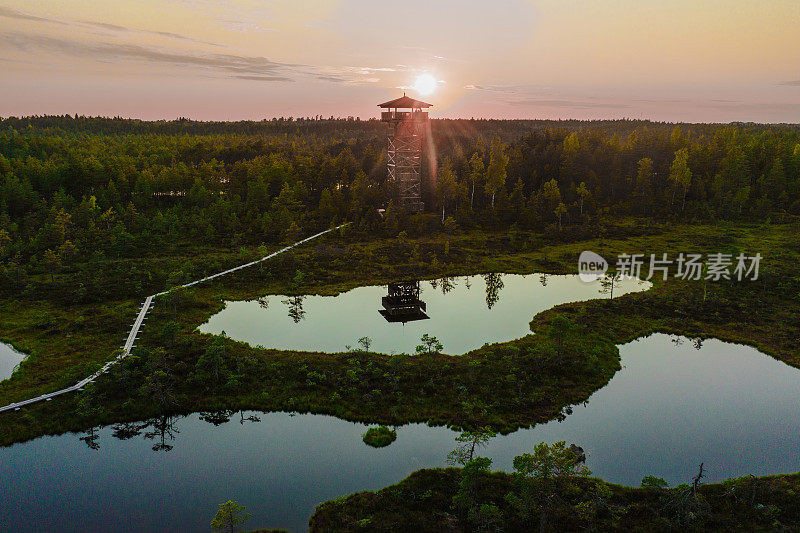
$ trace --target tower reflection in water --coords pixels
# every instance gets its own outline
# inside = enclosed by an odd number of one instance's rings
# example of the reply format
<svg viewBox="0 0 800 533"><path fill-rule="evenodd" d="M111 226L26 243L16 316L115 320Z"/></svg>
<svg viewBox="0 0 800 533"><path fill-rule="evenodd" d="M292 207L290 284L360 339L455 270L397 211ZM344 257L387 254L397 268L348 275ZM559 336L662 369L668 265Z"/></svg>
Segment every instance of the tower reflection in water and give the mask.
<svg viewBox="0 0 800 533"><path fill-rule="evenodd" d="M388 294L381 299L382 307L378 312L389 322L400 322L404 323L413 321L429 319L429 317L426 313L426 303L420 300L420 281L404 281L388 284Z"/></svg>

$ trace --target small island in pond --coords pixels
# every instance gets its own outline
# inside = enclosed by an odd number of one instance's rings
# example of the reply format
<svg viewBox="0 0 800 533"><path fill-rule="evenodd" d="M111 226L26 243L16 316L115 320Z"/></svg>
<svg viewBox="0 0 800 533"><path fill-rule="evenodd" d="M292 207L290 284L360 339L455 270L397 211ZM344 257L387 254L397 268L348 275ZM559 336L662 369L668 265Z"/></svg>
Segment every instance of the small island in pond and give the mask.
<svg viewBox="0 0 800 533"><path fill-rule="evenodd" d="M362 438L363 442L368 445L375 448L382 448L388 446L397 439L397 432L383 425L369 428Z"/></svg>

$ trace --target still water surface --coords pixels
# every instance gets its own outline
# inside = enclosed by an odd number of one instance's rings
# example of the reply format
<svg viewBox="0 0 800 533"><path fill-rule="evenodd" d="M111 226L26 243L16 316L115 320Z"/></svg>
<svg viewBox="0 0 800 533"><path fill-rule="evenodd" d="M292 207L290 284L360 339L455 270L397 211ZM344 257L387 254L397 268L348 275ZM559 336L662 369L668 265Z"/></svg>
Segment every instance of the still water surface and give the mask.
<svg viewBox="0 0 800 533"><path fill-rule="evenodd" d="M344 494L387 486L422 467L442 466L457 434L446 428L412 424L398 428L398 440L384 449L371 449L360 440L367 426L326 416L244 412L231 414L231 421L214 426L197 414L170 420L168 428L154 423L125 441L114 437L114 428L102 428L93 450L75 434L41 438L0 450L0 518L3 531L100 530L127 531L206 530L218 504L229 499L239 500L253 515L247 526L306 530L308 518L318 503ZM800 470L800 372L751 348L710 339L698 347L688 339L658 334L620 346L623 368L584 405L577 405L562 423L555 421L493 439L481 454L492 458L496 469L510 470L514 456L532 449L537 442L564 440L584 446L593 475L624 484L638 485L643 475L654 474L674 484L689 480L703 460L710 482L747 474L785 473Z"/></svg>
<svg viewBox="0 0 800 533"><path fill-rule="evenodd" d="M20 362L25 359L26 355L17 351L11 346L0 342L0 380L4 380L9 378Z"/></svg>
<svg viewBox="0 0 800 533"><path fill-rule="evenodd" d="M426 303L429 319L405 323L389 323L377 312L381 305L381 297L387 294L387 286L371 286L359 287L335 296L311 296L293 297L270 295L251 301L227 301L226 307L198 328L203 332L217 334L224 332L233 339L270 348L306 351L338 352L357 346L358 339L367 336L373 341L370 350L383 353L414 353L422 334L427 333L436 337L443 345L443 352L450 354L463 354L484 344L512 340L530 333L529 322L537 313L563 303L610 297L599 281L583 283L577 275L544 275L487 274L421 282L421 299ZM650 288L652 283L633 279L615 282L614 297Z"/></svg>

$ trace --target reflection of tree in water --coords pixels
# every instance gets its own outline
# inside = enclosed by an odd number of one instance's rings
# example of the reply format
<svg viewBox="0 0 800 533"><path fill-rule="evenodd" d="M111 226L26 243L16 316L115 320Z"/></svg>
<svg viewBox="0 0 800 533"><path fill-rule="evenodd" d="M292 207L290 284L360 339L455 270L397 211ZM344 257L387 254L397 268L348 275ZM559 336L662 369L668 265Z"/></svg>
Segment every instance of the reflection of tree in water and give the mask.
<svg viewBox="0 0 800 533"><path fill-rule="evenodd" d="M207 412L201 412L199 415L199 419L214 425L215 427L229 422L236 411L232 410L219 410L221 411ZM260 422L260 418L256 415L250 415L246 417L244 415L244 409L239 411L240 417L240 425L247 421L252 422Z"/></svg>
<svg viewBox="0 0 800 533"><path fill-rule="evenodd" d="M240 424L243 425L245 421L254 422L259 422L262 420L258 416L254 414L247 417L244 416L244 411L240 411Z"/></svg>
<svg viewBox="0 0 800 533"><path fill-rule="evenodd" d="M103 413L103 409L97 396L95 386L91 383L79 400L77 405L76 414L86 417L90 419L98 417ZM85 432L86 434L79 439L86 443L89 448L95 450L99 449L99 442L98 444L100 426L91 426Z"/></svg>
<svg viewBox="0 0 800 533"><path fill-rule="evenodd" d="M125 423L115 424L112 428L112 436L117 439L122 440L127 440L136 436L140 435L142 430L146 428L149 424L138 422L127 422Z"/></svg>
<svg viewBox="0 0 800 533"><path fill-rule="evenodd" d="M152 446L152 451L171 451L174 447L173 443L179 431L176 427L177 421L183 417L175 415L163 415L143 422L129 422L119 423L112 426L112 436L119 440L127 440L140 435L144 430L143 438L156 441ZM211 411L199 413L199 419L217 426L229 422L231 418L238 411L230 410ZM86 435L79 438L93 449L99 449L99 427L92 427L86 431ZM260 418L255 413L245 417L245 410L239 410L240 417L239 422L242 426L246 422L260 422Z"/></svg>
<svg viewBox="0 0 800 533"><path fill-rule="evenodd" d="M99 438L98 428L96 426L92 426L87 430L85 435L80 437L79 439L87 444L90 449L96 450L100 447L97 441Z"/></svg>
<svg viewBox="0 0 800 533"><path fill-rule="evenodd" d="M111 426L112 433L112 437L119 440L127 440L142 434L144 430L144 439L155 439L157 436L160 440L151 447L155 451L169 451L174 447L166 442L169 440L174 440L175 436L179 432L174 426L179 417L166 415L164 415L142 422L128 422L118 423ZM99 435L95 428L90 428L87 432L86 436L79 438L83 441L92 449L99 449L99 443L97 442Z"/></svg>
<svg viewBox="0 0 800 533"><path fill-rule="evenodd" d="M282 303L288 306L288 316L296 323L298 323L305 318L305 312L303 309L303 301L305 298L305 296L294 296L282 301Z"/></svg>
<svg viewBox="0 0 800 533"><path fill-rule="evenodd" d="M598 278L600 283L601 287L600 293L605 294L610 294L610 299L614 300L613 299L614 287L617 277L615 274L608 274L608 273Z"/></svg>
<svg viewBox="0 0 800 533"><path fill-rule="evenodd" d="M442 294L447 294L453 290L456 286L456 282L454 277L444 277L440 279L440 283Z"/></svg>
<svg viewBox="0 0 800 533"><path fill-rule="evenodd" d="M230 421L230 418L234 411L230 410L219 410L221 411L207 412L201 412L199 416L200 420L207 422L215 426L218 426L226 423Z"/></svg>
<svg viewBox="0 0 800 533"><path fill-rule="evenodd" d="M180 432L175 426L178 416L163 415L162 416L151 420L149 424L153 430L144 434L144 438L149 439L154 439L158 438L158 441L153 444L152 451L169 451L173 449L173 445L167 443L167 441L174 441L176 434Z"/></svg>
<svg viewBox="0 0 800 533"><path fill-rule="evenodd" d="M265 296L257 299L258 306L265 310L269 308L269 298Z"/></svg>
<svg viewBox="0 0 800 533"><path fill-rule="evenodd" d="M502 279L502 275L498 273L483 274L486 285L486 303L489 310L500 300L500 291L504 286Z"/></svg>

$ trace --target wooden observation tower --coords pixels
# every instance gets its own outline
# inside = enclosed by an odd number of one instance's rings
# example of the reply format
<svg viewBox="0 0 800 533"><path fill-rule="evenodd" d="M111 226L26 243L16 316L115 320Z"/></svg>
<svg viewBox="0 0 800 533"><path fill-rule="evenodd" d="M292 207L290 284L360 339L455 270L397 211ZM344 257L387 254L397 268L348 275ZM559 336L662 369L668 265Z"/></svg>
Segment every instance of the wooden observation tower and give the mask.
<svg viewBox="0 0 800 533"><path fill-rule="evenodd" d="M428 112L423 110L433 105L404 96L378 105L383 109L380 120L392 124L393 130L389 137L387 159L388 179L394 182L398 188L399 204L414 213L422 212L424 207L422 200L422 160L423 140L428 127Z"/></svg>

